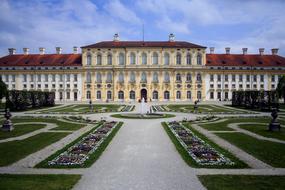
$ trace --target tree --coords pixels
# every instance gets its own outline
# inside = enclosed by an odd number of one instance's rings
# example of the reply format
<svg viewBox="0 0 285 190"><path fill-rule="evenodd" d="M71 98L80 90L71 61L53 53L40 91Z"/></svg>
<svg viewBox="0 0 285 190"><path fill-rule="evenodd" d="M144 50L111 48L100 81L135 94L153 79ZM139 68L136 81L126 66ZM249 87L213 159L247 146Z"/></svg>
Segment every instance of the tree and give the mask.
<svg viewBox="0 0 285 190"><path fill-rule="evenodd" d="M283 98L284 102L285 105L285 76L282 76L279 80L276 90L278 94L279 99L280 98Z"/></svg>
<svg viewBox="0 0 285 190"><path fill-rule="evenodd" d="M7 91L7 87L5 83L3 82L1 78L0 79L0 104L2 102L2 98L5 97L6 97Z"/></svg>

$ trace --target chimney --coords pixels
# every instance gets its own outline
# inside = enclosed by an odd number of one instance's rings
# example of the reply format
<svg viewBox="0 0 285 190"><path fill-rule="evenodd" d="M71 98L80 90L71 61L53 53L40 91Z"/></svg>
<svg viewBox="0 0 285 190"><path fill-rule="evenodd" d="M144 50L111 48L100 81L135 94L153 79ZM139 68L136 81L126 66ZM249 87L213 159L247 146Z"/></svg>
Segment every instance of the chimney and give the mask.
<svg viewBox="0 0 285 190"><path fill-rule="evenodd" d="M114 35L114 39L112 40L116 41L119 41L119 34L117 33L115 34Z"/></svg>
<svg viewBox="0 0 285 190"><path fill-rule="evenodd" d="M272 50L271 48L272 54L273 55L277 55L278 54L278 50L280 49L276 48L273 48Z"/></svg>
<svg viewBox="0 0 285 190"><path fill-rule="evenodd" d="M16 53L16 49L14 48L8 48L9 55L15 55Z"/></svg>
<svg viewBox="0 0 285 190"><path fill-rule="evenodd" d="M169 41L172 42L176 41L175 40L175 35L172 33L170 33L169 37Z"/></svg>
<svg viewBox="0 0 285 190"><path fill-rule="evenodd" d="M73 52L74 54L78 54L78 47L76 46L73 47Z"/></svg>
<svg viewBox="0 0 285 190"><path fill-rule="evenodd" d="M215 47L214 49L214 47L210 47L210 54L214 54Z"/></svg>
<svg viewBox="0 0 285 190"><path fill-rule="evenodd" d="M226 54L230 54L230 47L227 47L225 48Z"/></svg>
<svg viewBox="0 0 285 190"><path fill-rule="evenodd" d="M62 54L62 48L60 47L56 47L56 54Z"/></svg>
<svg viewBox="0 0 285 190"><path fill-rule="evenodd" d="M246 55L247 53L248 48L242 48L243 55Z"/></svg>
<svg viewBox="0 0 285 190"><path fill-rule="evenodd" d="M39 49L40 55L44 55L45 53L45 48L41 47Z"/></svg>
<svg viewBox="0 0 285 190"><path fill-rule="evenodd" d="M29 54L29 50L31 49L27 48L23 48L23 51L24 55L28 55Z"/></svg>
<svg viewBox="0 0 285 190"><path fill-rule="evenodd" d="M264 50L266 49L262 48L259 48L259 53L260 55L264 55Z"/></svg>

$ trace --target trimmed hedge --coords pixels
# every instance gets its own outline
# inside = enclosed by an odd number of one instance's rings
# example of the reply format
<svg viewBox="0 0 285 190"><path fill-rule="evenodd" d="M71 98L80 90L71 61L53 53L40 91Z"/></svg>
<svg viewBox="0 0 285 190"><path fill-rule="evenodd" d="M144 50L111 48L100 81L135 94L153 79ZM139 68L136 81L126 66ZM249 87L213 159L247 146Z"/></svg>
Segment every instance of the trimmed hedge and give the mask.
<svg viewBox="0 0 285 190"><path fill-rule="evenodd" d="M10 109L12 111L19 111L26 110L32 108L39 108L43 107L54 106L55 104L55 100L54 102L55 97L55 93L53 92L36 91L16 90L10 90L12 91L8 91L6 98L6 107Z"/></svg>

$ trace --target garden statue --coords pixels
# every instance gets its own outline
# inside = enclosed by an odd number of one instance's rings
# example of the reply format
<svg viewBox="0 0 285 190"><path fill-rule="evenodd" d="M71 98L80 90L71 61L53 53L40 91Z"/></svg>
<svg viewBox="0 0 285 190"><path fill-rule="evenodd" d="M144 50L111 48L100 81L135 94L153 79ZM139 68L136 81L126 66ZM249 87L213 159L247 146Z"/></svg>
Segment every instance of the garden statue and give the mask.
<svg viewBox="0 0 285 190"><path fill-rule="evenodd" d="M6 108L4 116L6 119L4 122L4 124L2 126L1 130L4 131L12 131L14 128L12 123L10 119L12 115L11 114L8 108L7 110Z"/></svg>
<svg viewBox="0 0 285 190"><path fill-rule="evenodd" d="M277 121L278 114L277 109L278 108L272 108L272 114L271 112L272 119L269 125L269 131L278 131L276 130L280 131L281 127L280 123Z"/></svg>
<svg viewBox="0 0 285 190"><path fill-rule="evenodd" d="M194 113L197 113L198 109L198 103L197 99L194 103Z"/></svg>
<svg viewBox="0 0 285 190"><path fill-rule="evenodd" d="M90 112L93 112L93 108L94 108L91 100L90 99L89 104Z"/></svg>

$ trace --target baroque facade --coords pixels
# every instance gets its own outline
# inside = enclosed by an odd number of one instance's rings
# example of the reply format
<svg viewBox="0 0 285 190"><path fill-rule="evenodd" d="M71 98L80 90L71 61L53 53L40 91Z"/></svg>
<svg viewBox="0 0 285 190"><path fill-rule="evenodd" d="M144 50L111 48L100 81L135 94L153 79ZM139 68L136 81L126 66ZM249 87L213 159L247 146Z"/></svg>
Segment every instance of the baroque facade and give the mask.
<svg viewBox="0 0 285 190"><path fill-rule="evenodd" d="M74 47L74 54L63 54L58 46L55 54L45 54L45 48L40 48L40 54L29 54L29 48L23 48L23 54L16 54L13 48L9 48L9 55L0 58L1 79L8 85L9 89L30 90L39 90L56 91L56 100L69 101L86 101L90 100L97 101L137 101L142 98L149 101L183 101L208 100L230 100L234 90L271 90L276 88L279 76L285 74L285 58L277 54L279 49L273 49L270 55L264 54L264 49L260 48L258 54L247 54L247 48L243 48L241 54L230 54L230 48L226 48L225 54L214 54L214 48L210 48L210 53L206 54L206 47L183 41L175 41L173 34L169 35L169 41L120 41L117 33L112 41L105 41L90 45L81 47L82 54L78 54L78 48Z"/></svg>

